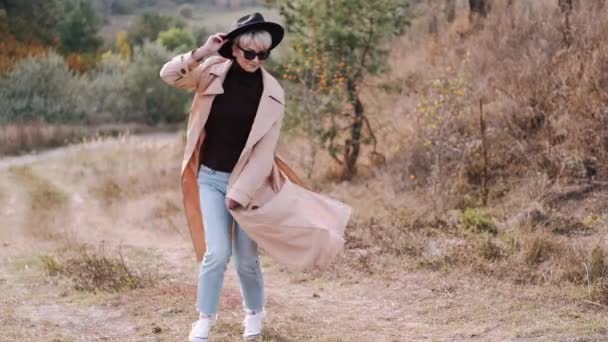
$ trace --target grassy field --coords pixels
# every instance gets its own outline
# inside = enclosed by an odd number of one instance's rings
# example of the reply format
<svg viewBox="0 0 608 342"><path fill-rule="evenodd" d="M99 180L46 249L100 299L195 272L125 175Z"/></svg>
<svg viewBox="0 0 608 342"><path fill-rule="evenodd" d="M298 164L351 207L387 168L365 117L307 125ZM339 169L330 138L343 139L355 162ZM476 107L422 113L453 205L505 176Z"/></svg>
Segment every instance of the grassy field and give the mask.
<svg viewBox="0 0 608 342"><path fill-rule="evenodd" d="M267 295L268 320L261 341L608 341L608 201L604 147L602 76L608 53L604 46L606 21L589 7L571 18L579 40L564 49L562 17L553 0L516 4L508 11L495 10L483 25L470 20L461 10L453 23L440 26L440 35L428 31L433 15L422 16L412 24L408 34L393 42L390 59L391 73L367 77L362 96L387 164L375 165L364 147L357 178L349 182L338 181L339 167L312 140L294 135L283 135L278 151L314 189L346 202L355 209L346 231L346 248L330 268L322 272L292 272L263 255ZM0 159L0 340L43 339L53 341L184 341L196 316L194 305L198 272L182 209L179 176L185 132L99 138L39 154ZM239 340L243 316L238 280L231 265L227 273L214 341ZM428 122L428 112L421 111L421 98L442 103L439 121ZM481 153L489 149L487 204L483 202ZM487 115L489 146L480 141L479 102ZM433 94L433 85L458 84L446 97ZM232 13L213 17L232 22ZM443 134L436 134L437 122L445 125Z"/></svg>
<svg viewBox="0 0 608 342"><path fill-rule="evenodd" d="M105 139L41 155L36 160L13 158L10 165L2 165L0 186L3 204L0 236L1 339L10 341L31 338L65 341L88 341L96 338L110 341L173 341L186 339L190 324L197 317L194 310L196 280L198 276L180 203L178 173L183 145L181 134ZM530 271L549 278L557 269L544 263L520 264L528 267L519 271L515 262L507 257L494 260L479 256L483 250L472 250L478 240L472 227L453 222L453 226L414 220L404 211L392 224L363 217L371 210L369 199L375 198L379 182L325 187L330 195L347 201L355 207L356 216L347 229L347 245L339 260L326 272L294 273L266 258L262 258L267 282L267 309L270 314L262 341L583 340L585 341L605 340L607 331L605 308L587 295L589 289L569 282L519 281L513 275ZM238 341L242 317L238 280L231 266L227 274L218 327L214 331L215 341ZM468 246L458 252L468 254L475 261L467 265L451 259L450 246ZM486 269L497 267L507 259L510 267L494 274ZM287 154L290 147L299 142L284 138L281 148ZM580 239L596 239L603 234L600 228ZM522 255L532 258L534 247L523 247ZM549 234L539 235L551 243L557 238ZM376 210L382 206L381 202L372 205Z"/></svg>

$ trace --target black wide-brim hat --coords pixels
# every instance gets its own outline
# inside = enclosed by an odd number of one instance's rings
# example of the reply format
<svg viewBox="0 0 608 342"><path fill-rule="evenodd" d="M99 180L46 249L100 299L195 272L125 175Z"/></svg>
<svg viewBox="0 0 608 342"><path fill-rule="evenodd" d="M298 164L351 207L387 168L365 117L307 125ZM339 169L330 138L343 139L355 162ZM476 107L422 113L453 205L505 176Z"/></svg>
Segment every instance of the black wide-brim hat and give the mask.
<svg viewBox="0 0 608 342"><path fill-rule="evenodd" d="M232 41L241 34L251 31L266 31L271 35L272 39L270 50L276 47L281 41L284 35L284 30L282 26L273 22L265 21L264 17L260 13L256 12L255 13L244 16L240 18L232 25L231 30L225 37L228 41L222 46L218 52L221 56L229 59L233 58L232 51Z"/></svg>

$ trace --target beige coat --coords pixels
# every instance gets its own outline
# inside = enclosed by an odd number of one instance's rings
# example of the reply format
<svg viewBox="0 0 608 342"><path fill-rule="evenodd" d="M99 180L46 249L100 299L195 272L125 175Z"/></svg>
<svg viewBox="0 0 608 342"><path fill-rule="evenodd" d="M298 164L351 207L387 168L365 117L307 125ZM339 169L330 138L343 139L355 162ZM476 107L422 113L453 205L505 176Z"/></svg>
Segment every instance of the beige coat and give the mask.
<svg viewBox="0 0 608 342"><path fill-rule="evenodd" d="M280 85L267 71L262 68L263 91L253 125L244 148L230 176L227 189L227 196L241 203L244 207L230 212L245 231L270 255L285 264L299 268L325 267L343 247L343 232L351 214L351 207L326 196L306 190L295 174L275 153L284 112L284 92ZM189 52L173 58L162 67L159 75L169 85L182 89L195 92L187 127L187 136L182 168L182 188L185 211L197 260L201 262L206 250L202 215L197 181L200 149L205 137L204 127L215 95L223 93L223 82L232 62L220 57L210 57L201 64L194 60Z"/></svg>

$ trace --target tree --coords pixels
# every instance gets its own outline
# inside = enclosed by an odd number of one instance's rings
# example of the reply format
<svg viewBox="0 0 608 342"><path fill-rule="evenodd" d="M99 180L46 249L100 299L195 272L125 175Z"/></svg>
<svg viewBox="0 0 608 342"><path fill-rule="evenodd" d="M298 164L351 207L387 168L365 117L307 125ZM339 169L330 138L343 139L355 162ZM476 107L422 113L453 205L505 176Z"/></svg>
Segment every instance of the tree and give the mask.
<svg viewBox="0 0 608 342"><path fill-rule="evenodd" d="M98 35L98 31L100 23L99 18L94 10L93 6L89 0L74 0L66 3L66 19L60 24L60 34L62 46L62 50L66 53L89 52L94 52L102 45L102 40Z"/></svg>
<svg viewBox="0 0 608 342"><path fill-rule="evenodd" d="M141 46L145 40L156 41L160 32L165 31L172 27L184 28L185 24L179 19L150 12L146 12L137 16L129 27L127 34L127 38L131 46Z"/></svg>
<svg viewBox="0 0 608 342"><path fill-rule="evenodd" d="M373 143L375 152L376 140L360 97L363 81L366 74L376 74L387 70L388 39L401 33L408 23L407 12L408 0L379 0L375 1L357 0L276 0L271 2L278 6L290 33L291 50L288 62L283 66L285 77L302 85L308 93L314 95L315 114L307 119L323 122L312 130L333 158L343 167L342 178L348 180L356 174L356 164L360 155L362 143Z"/></svg>
<svg viewBox="0 0 608 342"><path fill-rule="evenodd" d="M43 45L52 46L57 45L59 36L59 28L62 18L64 5L62 0L0 0L0 10L3 14L0 18L7 21L1 25L3 28L0 35L1 39L7 37L12 36L19 41L26 43L38 43Z"/></svg>

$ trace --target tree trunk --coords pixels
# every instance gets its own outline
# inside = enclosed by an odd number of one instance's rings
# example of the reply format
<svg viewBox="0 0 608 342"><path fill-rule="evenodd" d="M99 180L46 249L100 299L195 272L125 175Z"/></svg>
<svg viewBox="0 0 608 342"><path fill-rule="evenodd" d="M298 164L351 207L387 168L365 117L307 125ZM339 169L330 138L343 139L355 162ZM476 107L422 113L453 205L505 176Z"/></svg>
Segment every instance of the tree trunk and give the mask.
<svg viewBox="0 0 608 342"><path fill-rule="evenodd" d="M572 45L574 38L570 22L570 17L573 10L573 0L558 0L558 4L561 10L564 15L564 25L562 30L563 40L566 46L570 47Z"/></svg>
<svg viewBox="0 0 608 342"><path fill-rule="evenodd" d="M351 180L357 173L356 165L360 152L361 139L362 133L364 110L362 102L360 100L354 81L350 80L347 83L347 89L351 103L354 109L354 114L350 137L345 143L344 158L344 167L342 177L343 180Z"/></svg>
<svg viewBox="0 0 608 342"><path fill-rule="evenodd" d="M487 16L488 13L490 9L489 4L489 0L469 0L470 16L472 17L476 16L483 17Z"/></svg>
<svg viewBox="0 0 608 342"><path fill-rule="evenodd" d="M563 13L570 13L573 9L573 0L558 0L558 4L560 8Z"/></svg>
<svg viewBox="0 0 608 342"><path fill-rule="evenodd" d="M446 0L445 3L445 10L446 20L448 23L452 23L455 19L456 13L456 0Z"/></svg>

